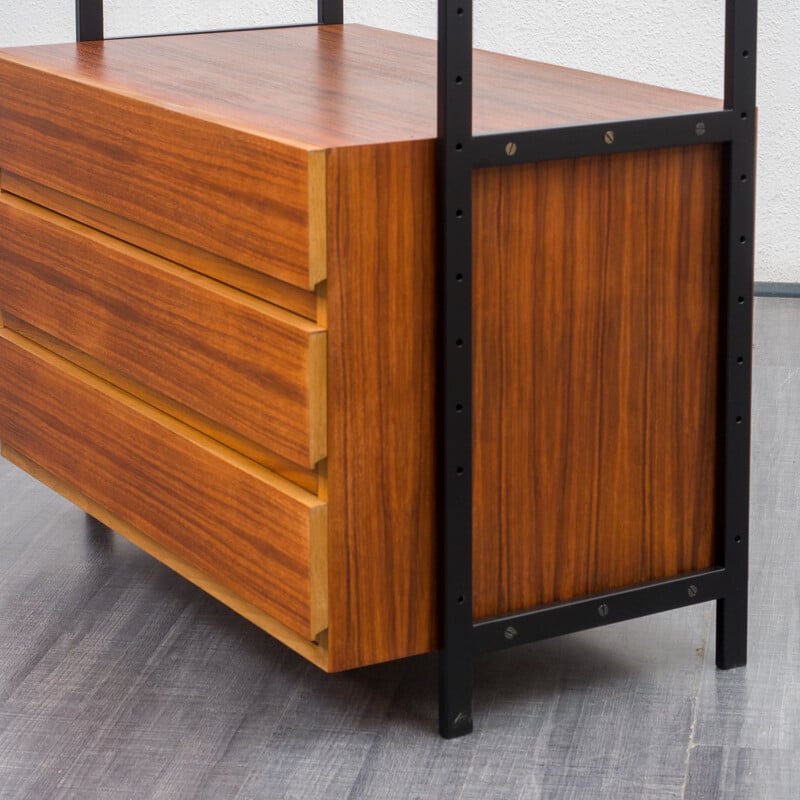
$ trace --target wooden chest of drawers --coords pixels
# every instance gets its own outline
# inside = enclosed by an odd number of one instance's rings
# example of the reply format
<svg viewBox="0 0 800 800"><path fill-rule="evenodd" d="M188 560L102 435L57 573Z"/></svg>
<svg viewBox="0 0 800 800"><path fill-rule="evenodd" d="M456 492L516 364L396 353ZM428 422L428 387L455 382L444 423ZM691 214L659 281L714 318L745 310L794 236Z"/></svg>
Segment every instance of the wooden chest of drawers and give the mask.
<svg viewBox="0 0 800 800"><path fill-rule="evenodd" d="M429 41L354 26L123 40L0 51L0 432L3 454L326 670L343 670L436 648L436 437L435 46ZM707 568L715 563L721 160L719 145L600 156L481 171L475 179L474 614L480 618ZM484 131L718 109L717 101L488 54L477 54L475 127Z"/></svg>

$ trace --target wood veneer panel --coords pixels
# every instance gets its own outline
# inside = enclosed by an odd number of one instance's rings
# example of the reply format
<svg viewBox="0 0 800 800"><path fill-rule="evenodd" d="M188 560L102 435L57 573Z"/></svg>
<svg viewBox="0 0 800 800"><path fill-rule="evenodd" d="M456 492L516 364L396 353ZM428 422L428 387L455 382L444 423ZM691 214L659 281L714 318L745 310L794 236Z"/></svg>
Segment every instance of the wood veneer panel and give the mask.
<svg viewBox="0 0 800 800"><path fill-rule="evenodd" d="M37 328L289 460L308 468L325 456L325 332L304 319L240 293L6 194L0 197L0 309Z"/></svg>
<svg viewBox="0 0 800 800"><path fill-rule="evenodd" d="M310 160L306 149L189 116L166 105L161 107L0 58L0 162L4 169L122 217L300 287L309 289L325 278L325 254L317 252L320 238L315 228L324 225L324 219L312 217L308 183L319 183L309 172L319 168L317 160ZM185 62L182 69L193 72L192 62Z"/></svg>
<svg viewBox="0 0 800 800"><path fill-rule="evenodd" d="M330 521L330 669L343 669L423 652L435 648L435 565L436 543L435 508L435 319L434 145L420 142L338 150L330 154L328 183L330 276L328 284L329 412L328 492Z"/></svg>
<svg viewBox="0 0 800 800"><path fill-rule="evenodd" d="M710 566L714 556L719 258L719 148L698 147L481 172L476 177L476 270L475 613L485 616ZM420 186L432 186L433 150L425 143L339 150L330 157L329 185L331 278L328 287L329 339L329 484L331 584L331 669L341 669L432 649L436 646L435 365L435 276L433 194L418 194Z"/></svg>
<svg viewBox="0 0 800 800"><path fill-rule="evenodd" d="M128 98L278 140L300 143L311 149L432 138L436 135L436 41L358 25L279 29L29 47L0 50L0 57L41 69L56 76L113 91ZM477 133L528 127L543 127L722 108L722 101L599 75L480 51L475 52L475 126ZM91 107L78 106L93 123L98 113Z"/></svg>
<svg viewBox="0 0 800 800"><path fill-rule="evenodd" d="M708 567L714 563L717 433L721 154L717 146L700 146L482 171L476 174L475 241L474 615L484 617Z"/></svg>
<svg viewBox="0 0 800 800"><path fill-rule="evenodd" d="M153 253L312 320L318 320L318 300L317 295L220 257L157 231L124 219L107 211L3 170L0 174L0 190L14 195Z"/></svg>
<svg viewBox="0 0 800 800"><path fill-rule="evenodd" d="M229 588L235 594L308 639L313 639L325 623L318 611L311 577L316 549L325 545L326 507L320 500L46 351L5 328L0 333L0 361L4 378L0 383L0 438L4 444L153 540L180 560Z"/></svg>
<svg viewBox="0 0 800 800"><path fill-rule="evenodd" d="M143 384L76 349L5 312L2 317L3 325L53 353L186 424L265 467L272 472L321 497L320 466L313 468L304 468L260 446L225 426L215 422L194 410Z"/></svg>
<svg viewBox="0 0 800 800"><path fill-rule="evenodd" d="M114 531L130 541L165 565L213 596L251 622L322 669L327 671L327 653L324 634L317 643L304 638L256 606L243 599L227 585L208 575L95 502L63 480L57 478L11 448L2 447L2 456L10 461L44 484L60 494Z"/></svg>

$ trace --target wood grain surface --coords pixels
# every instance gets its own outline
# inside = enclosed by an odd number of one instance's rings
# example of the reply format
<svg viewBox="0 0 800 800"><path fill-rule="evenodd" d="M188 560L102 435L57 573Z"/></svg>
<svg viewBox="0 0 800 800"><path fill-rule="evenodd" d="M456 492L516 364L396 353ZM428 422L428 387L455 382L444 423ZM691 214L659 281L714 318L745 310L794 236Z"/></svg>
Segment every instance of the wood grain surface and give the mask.
<svg viewBox="0 0 800 800"><path fill-rule="evenodd" d="M328 284L329 410L330 616L330 660L334 670L405 656L435 648L435 582L436 518L435 326L434 145L422 143L334 150L329 159L330 275Z"/></svg>
<svg viewBox="0 0 800 800"><path fill-rule="evenodd" d="M312 258L313 229L325 220L309 218L309 162L307 150L192 117L168 107L158 106L0 58L0 165L11 172L255 270L303 288L311 288L325 277L325 261ZM194 72L190 61L182 69Z"/></svg>
<svg viewBox="0 0 800 800"><path fill-rule="evenodd" d="M108 535L119 534L151 556L224 604L249 621L323 670L327 670L327 652L322 635L320 642L310 641L237 594L228 584L220 582L173 552L71 486L69 482L59 479L10 447L5 446L1 449L3 457L83 510L93 518L109 528Z"/></svg>
<svg viewBox="0 0 800 800"><path fill-rule="evenodd" d="M476 174L474 320L474 615L484 617L708 567L714 563L717 432L721 153L716 146L698 146L482 171Z"/></svg>
<svg viewBox="0 0 800 800"><path fill-rule="evenodd" d="M317 320L318 314L316 293L302 289L213 254L151 228L132 222L107 211L9 172L0 170L0 190L17 196L172 261L311 320Z"/></svg>
<svg viewBox="0 0 800 800"><path fill-rule="evenodd" d="M0 309L54 337L289 460L308 468L325 456L326 439L325 378L325 332L307 320L223 286L135 248L3 193L0 197L0 265Z"/></svg>
<svg viewBox="0 0 800 800"><path fill-rule="evenodd" d="M276 29L31 47L0 50L0 59L36 67L62 79L60 84L71 93L74 82L119 93L131 103L144 103L283 142L293 142L313 150L436 137L436 41L359 25ZM477 132L563 125L722 108L722 101L491 53L475 51L475 127ZM85 113L93 123L99 112L87 105Z"/></svg>
<svg viewBox="0 0 800 800"><path fill-rule="evenodd" d="M180 403L77 349L5 312L2 316L4 326L88 372L108 382L159 410L179 420L312 493L321 497L320 467L326 462L322 461L314 468L304 468L259 445L228 427L215 422L191 408ZM236 421L228 421L231 426Z"/></svg>
<svg viewBox="0 0 800 800"><path fill-rule="evenodd" d="M5 328L0 333L0 363L4 368L0 387L0 441L169 550L177 558L228 587L234 593L308 639L313 639L326 622L318 612L312 578L312 551L325 546L327 506L312 495L73 366Z"/></svg>
<svg viewBox="0 0 800 800"><path fill-rule="evenodd" d="M475 185L475 583L475 615L484 617L710 566L714 559L719 260L720 152L712 146L562 162L477 174ZM329 283L329 453L331 536L331 666L335 669L435 648L436 547L435 464L435 256L432 196L414 199L414 186L433 185L421 175L432 168L432 152L419 143L337 151L330 158L331 276ZM405 237L400 226L413 226L415 237ZM363 222L355 231L348 221L355 216Z"/></svg>

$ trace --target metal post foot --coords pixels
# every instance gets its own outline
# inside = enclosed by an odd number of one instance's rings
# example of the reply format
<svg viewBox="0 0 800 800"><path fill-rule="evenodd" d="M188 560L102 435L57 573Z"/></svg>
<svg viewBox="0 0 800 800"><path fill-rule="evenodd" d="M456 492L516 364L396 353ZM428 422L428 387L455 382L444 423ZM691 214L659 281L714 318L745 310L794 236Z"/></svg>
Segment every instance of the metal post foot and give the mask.
<svg viewBox="0 0 800 800"><path fill-rule="evenodd" d="M747 601L746 594L742 592L742 596L735 596L731 598L722 598L717 601L716 646L716 664L719 669L725 670L743 666L747 663Z"/></svg>

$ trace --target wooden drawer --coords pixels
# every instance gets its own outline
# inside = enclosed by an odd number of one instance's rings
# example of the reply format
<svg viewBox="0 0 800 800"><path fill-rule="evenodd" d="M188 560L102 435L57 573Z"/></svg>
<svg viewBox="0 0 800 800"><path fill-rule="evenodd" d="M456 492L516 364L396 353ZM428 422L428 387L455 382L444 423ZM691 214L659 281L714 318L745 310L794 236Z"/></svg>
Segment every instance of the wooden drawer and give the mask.
<svg viewBox="0 0 800 800"><path fill-rule="evenodd" d="M315 324L4 193L0 197L0 309L216 423L303 467L310 467L325 456L325 332Z"/></svg>
<svg viewBox="0 0 800 800"><path fill-rule="evenodd" d="M181 265L304 317L316 321L321 317L320 309L322 291L313 291L300 288L229 260L212 254L206 250L131 221L105 210L5 170L0 170L0 191L29 201L37 205Z"/></svg>
<svg viewBox="0 0 800 800"><path fill-rule="evenodd" d="M0 387L0 440L7 446L65 482L194 567L232 589L236 594L304 637L313 638L326 626L325 567L327 506L316 497L41 348L13 332L0 330L0 362L4 366Z"/></svg>
<svg viewBox="0 0 800 800"><path fill-rule="evenodd" d="M207 118L194 117L153 101L140 100L133 91L118 94L55 73L75 68L76 49L71 44L54 50L56 72L43 81L40 73L18 62L9 50L0 59L0 160L2 168L139 224L299 287L312 288L326 276L324 200L324 151L269 138ZM84 48L79 57L109 57L113 51L130 54L130 48L106 41L98 53Z"/></svg>

